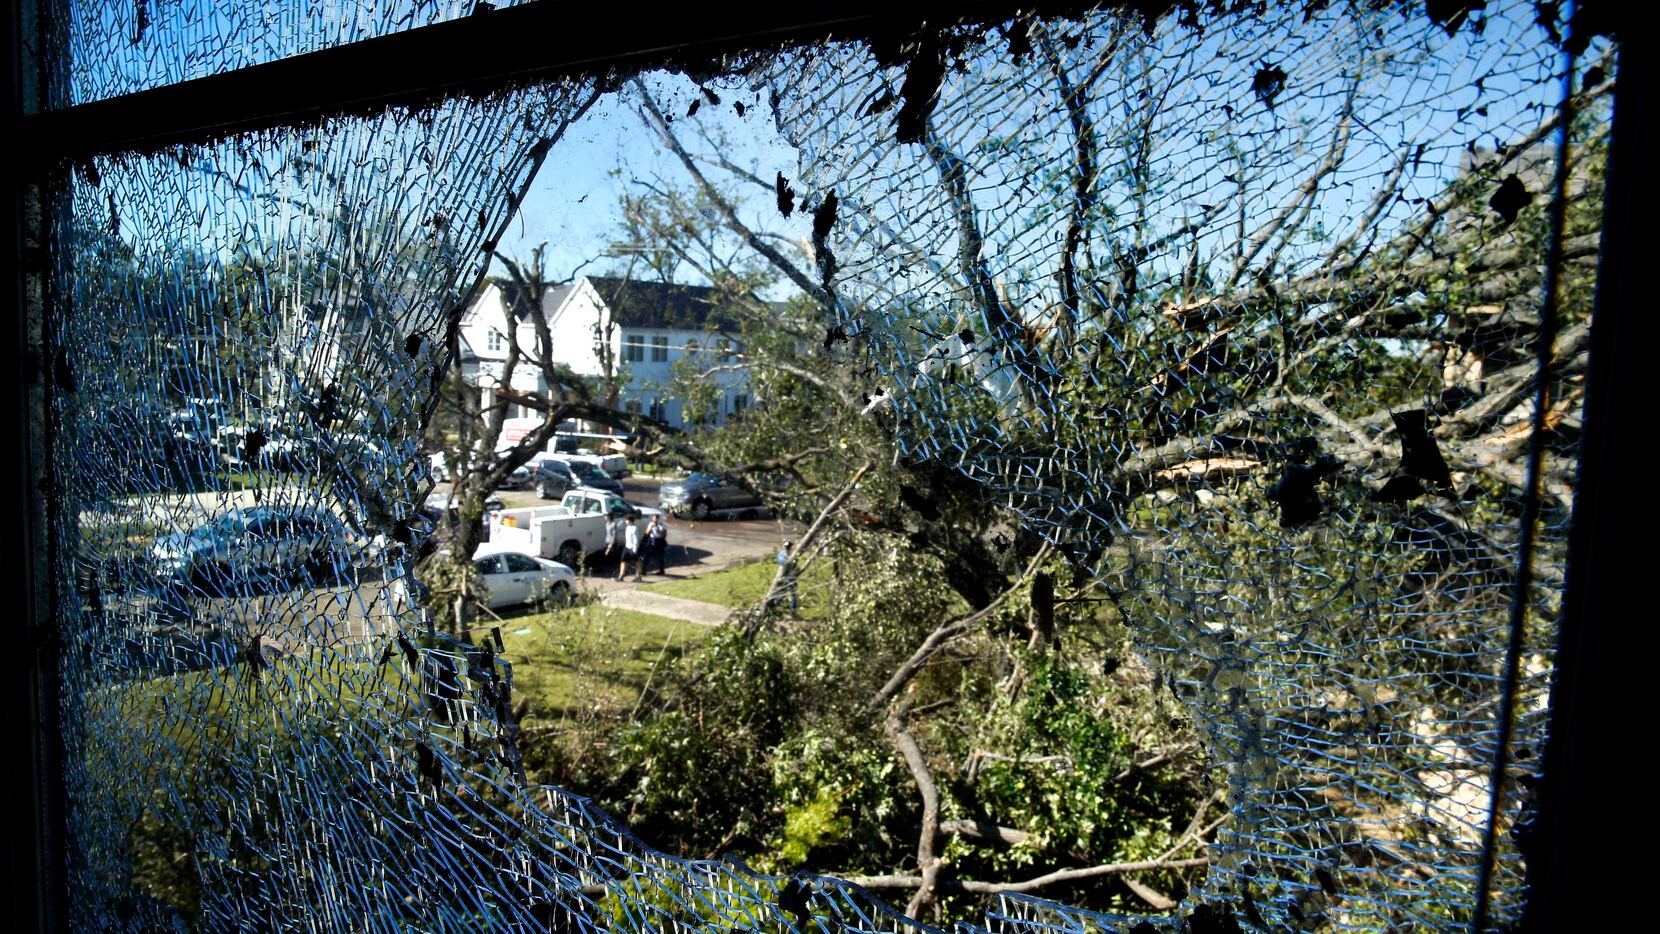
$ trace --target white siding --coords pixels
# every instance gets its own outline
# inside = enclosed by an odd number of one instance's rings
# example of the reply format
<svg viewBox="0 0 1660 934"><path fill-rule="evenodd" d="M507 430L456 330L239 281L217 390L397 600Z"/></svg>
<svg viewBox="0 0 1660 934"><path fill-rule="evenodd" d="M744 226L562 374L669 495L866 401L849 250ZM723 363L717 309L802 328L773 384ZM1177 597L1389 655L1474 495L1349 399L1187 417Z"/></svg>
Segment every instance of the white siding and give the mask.
<svg viewBox="0 0 1660 934"><path fill-rule="evenodd" d="M490 351L488 337L489 331L505 332L506 313L501 289L491 282L464 315L460 327L460 336L463 348L470 350L472 354L481 360L499 360L505 358L505 348L501 351Z"/></svg>
<svg viewBox="0 0 1660 934"><path fill-rule="evenodd" d="M640 411L649 412L654 399L662 401L667 422L677 426L685 426L682 403L667 398L674 365L685 357L689 342L698 346L700 365L707 368L739 362L736 356L726 362L719 359L720 336L704 330L612 327L608 342L613 366L630 377L618 394L617 408L627 410L629 402L637 403ZM578 375L597 377L604 374L599 349L601 330L608 322L608 312L592 284L585 277L569 289L550 293L544 304L552 345L552 360L568 366ZM507 352L489 350L489 329L506 327L506 312L500 288L490 283L462 319L462 339L476 357L486 384L492 367L498 372ZM731 412L733 395L748 393L748 373L740 369L716 373L708 377L722 387L718 412L713 423L723 425ZM544 390L539 371L530 360L523 360L515 373L514 387L527 391ZM643 359L635 363L623 361L624 337L639 336L644 342ZM533 351L536 340L534 324L520 323L519 339L528 354ZM666 360L652 360L656 338L667 340Z"/></svg>
<svg viewBox="0 0 1660 934"><path fill-rule="evenodd" d="M604 323L601 318L602 305L595 291L585 278L565 295L557 307L547 309L550 333L553 339L553 360L569 365L578 375L593 376L604 375L598 348L599 336L595 329ZM611 337L613 361L620 352L620 342L614 333Z"/></svg>
<svg viewBox="0 0 1660 934"><path fill-rule="evenodd" d="M472 384L492 387L499 379L502 363L508 355L507 332L507 311L502 293L498 286L492 283L487 285L479 298L463 317L460 327L463 347L477 359L467 378ZM536 392L545 388L539 369L522 354L511 381L515 389L527 392ZM527 354L534 346L535 337L533 327L522 325L519 339ZM491 332L501 335L500 341L492 345Z"/></svg>

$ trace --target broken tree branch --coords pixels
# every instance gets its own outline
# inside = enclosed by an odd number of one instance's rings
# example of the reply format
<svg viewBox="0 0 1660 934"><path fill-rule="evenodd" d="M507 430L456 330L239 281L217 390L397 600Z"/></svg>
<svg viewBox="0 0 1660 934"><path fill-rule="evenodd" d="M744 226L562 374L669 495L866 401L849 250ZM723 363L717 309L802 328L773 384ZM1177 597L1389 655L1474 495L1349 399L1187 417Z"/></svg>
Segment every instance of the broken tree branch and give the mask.
<svg viewBox="0 0 1660 934"><path fill-rule="evenodd" d="M939 799L932 773L920 748L908 729L909 708L902 704L885 719L885 731L901 755L916 785L923 804L922 822L917 845L917 862L920 872L916 893L907 905L906 914L917 918L923 910L937 903L940 861L935 854L935 845L939 832Z"/></svg>
<svg viewBox="0 0 1660 934"><path fill-rule="evenodd" d="M744 638L752 639L766 619L771 609L788 589L796 584L800 571L794 556L790 560L781 564L770 587L762 601L752 608L744 624ZM866 461L837 495L823 508L796 545L795 556L807 551L826 526L829 518L836 513L852 494L873 465L872 461Z"/></svg>

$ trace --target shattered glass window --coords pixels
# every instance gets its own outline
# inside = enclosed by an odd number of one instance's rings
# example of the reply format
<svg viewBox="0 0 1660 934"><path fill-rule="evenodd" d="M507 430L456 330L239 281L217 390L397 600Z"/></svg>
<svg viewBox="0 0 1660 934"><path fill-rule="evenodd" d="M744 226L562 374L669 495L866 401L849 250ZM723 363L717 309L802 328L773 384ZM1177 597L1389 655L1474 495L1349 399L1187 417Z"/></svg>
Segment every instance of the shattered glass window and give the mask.
<svg viewBox="0 0 1660 934"><path fill-rule="evenodd" d="M1359 1L1293 5L1177 4L1166 14L1107 9L931 29L893 42L825 42L759 50L727 63L798 160L776 201L810 228L811 275L795 285L822 311L823 350L857 374L904 456L959 475L1067 555L1122 611L1158 684L1191 713L1226 803L1178 914L1190 927L1423 929L1518 919L1525 899L1523 831L1542 743L1571 506L1614 70L1609 43L1563 41L1566 24L1524 2L1489 2L1479 11ZM1110 917L1027 894L1036 887L955 879L938 861L888 881L757 874L735 860L674 858L582 796L527 781L501 636L451 636L411 570L432 522L421 510L432 481L419 442L439 385L460 356L457 326L536 173L560 166L568 126L618 86L613 75L140 153L106 153L76 165L60 193L50 286L50 504L74 925L85 930L923 930L885 897L932 886L985 899L976 931L1173 929L1172 917ZM461 16L472 3L266 7L259 4L68 5L64 103L97 100Z"/></svg>
<svg viewBox="0 0 1660 934"><path fill-rule="evenodd" d="M214 75L464 17L487 7L514 5L504 0L484 5L472 0L312 0L302 3L217 3L200 0L136 0L126 3L68 0L58 5L53 26L65 35L65 61L68 67L57 91L57 107L81 104Z"/></svg>

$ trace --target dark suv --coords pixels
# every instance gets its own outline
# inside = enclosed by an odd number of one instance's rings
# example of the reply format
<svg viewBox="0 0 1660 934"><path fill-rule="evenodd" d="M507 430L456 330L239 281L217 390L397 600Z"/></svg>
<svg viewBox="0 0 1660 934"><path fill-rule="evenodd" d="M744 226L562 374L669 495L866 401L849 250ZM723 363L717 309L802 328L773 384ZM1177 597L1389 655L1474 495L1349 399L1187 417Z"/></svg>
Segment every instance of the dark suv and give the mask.
<svg viewBox="0 0 1660 934"><path fill-rule="evenodd" d="M562 498L566 492L583 485L583 479L573 471L568 463L560 460L544 459L532 465L534 469L532 484L539 498L557 500Z"/></svg>
<svg viewBox="0 0 1660 934"><path fill-rule="evenodd" d="M574 475L580 479L580 485L621 495L624 491L623 484L598 466L585 461L566 461L565 464Z"/></svg>

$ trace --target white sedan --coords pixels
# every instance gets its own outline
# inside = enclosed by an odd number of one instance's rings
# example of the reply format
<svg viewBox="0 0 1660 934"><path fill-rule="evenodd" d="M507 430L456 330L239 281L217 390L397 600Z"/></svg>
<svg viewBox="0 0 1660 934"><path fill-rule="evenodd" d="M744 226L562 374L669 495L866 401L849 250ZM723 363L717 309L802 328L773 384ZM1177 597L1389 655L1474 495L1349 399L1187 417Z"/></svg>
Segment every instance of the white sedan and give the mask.
<svg viewBox="0 0 1660 934"><path fill-rule="evenodd" d="M485 605L492 609L517 604L549 602L566 605L574 596L576 576L570 567L554 561L491 545L487 543L475 550L474 562Z"/></svg>

